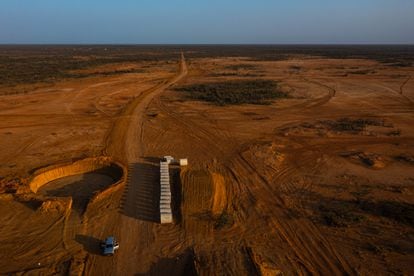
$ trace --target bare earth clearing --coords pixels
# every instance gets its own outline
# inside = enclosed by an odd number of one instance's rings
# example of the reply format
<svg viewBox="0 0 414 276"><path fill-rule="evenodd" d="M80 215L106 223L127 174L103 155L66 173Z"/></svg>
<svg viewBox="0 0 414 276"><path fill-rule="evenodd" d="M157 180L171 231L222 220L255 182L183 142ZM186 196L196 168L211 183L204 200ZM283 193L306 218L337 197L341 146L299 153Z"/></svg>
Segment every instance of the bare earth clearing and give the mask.
<svg viewBox="0 0 414 276"><path fill-rule="evenodd" d="M394 66L371 59L355 58L340 59L313 55L293 54L278 61L230 55L204 56L184 48L180 59L180 50L155 62L150 60L101 64L71 72L87 72L91 76L58 78L51 82L21 83L0 86L0 245L0 274L157 275L173 274L231 275L364 274L411 274L414 269L414 94L413 66ZM212 89L211 97L220 97L220 89L230 82L233 86L246 81L273 81L282 94L263 104L227 104L239 100L237 95L230 99L222 99L219 104L194 99L191 89ZM189 158L189 167L174 168L172 177L174 225L159 225L159 158L165 155ZM112 257L100 256L99 240L113 234L119 241L121 249Z"/></svg>

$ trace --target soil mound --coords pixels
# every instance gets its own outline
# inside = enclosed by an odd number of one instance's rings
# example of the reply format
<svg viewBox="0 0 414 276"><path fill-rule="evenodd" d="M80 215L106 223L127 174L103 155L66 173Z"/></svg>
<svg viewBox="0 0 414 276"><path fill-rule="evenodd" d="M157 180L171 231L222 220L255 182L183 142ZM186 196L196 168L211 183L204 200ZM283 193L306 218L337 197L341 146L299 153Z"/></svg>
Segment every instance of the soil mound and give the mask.
<svg viewBox="0 0 414 276"><path fill-rule="evenodd" d="M364 164L364 165L374 169L382 169L386 166L386 162L385 158L379 155L374 153L358 152L344 152L340 154L343 157L348 158L352 161L356 161L355 162Z"/></svg>
<svg viewBox="0 0 414 276"><path fill-rule="evenodd" d="M255 265L256 266L256 270L260 275L267 276L272 276L283 275L282 271L279 269L275 267L275 265L270 262L263 257L257 254L250 248L249 247L248 252L250 258Z"/></svg>
<svg viewBox="0 0 414 276"><path fill-rule="evenodd" d="M212 211L213 215L218 215L222 213L226 206L227 199L226 197L226 193L225 182L224 177L220 174L216 173L212 173L211 176L213 184L213 191L214 189L213 200Z"/></svg>
<svg viewBox="0 0 414 276"><path fill-rule="evenodd" d="M72 201L71 197L67 199L57 199L47 200L42 203L38 210L41 212L45 213L52 212L65 212L71 209Z"/></svg>
<svg viewBox="0 0 414 276"><path fill-rule="evenodd" d="M370 167L377 169L381 169L385 167L386 165L384 160L382 157L375 154L367 154L363 153L359 155L359 157L363 163Z"/></svg>

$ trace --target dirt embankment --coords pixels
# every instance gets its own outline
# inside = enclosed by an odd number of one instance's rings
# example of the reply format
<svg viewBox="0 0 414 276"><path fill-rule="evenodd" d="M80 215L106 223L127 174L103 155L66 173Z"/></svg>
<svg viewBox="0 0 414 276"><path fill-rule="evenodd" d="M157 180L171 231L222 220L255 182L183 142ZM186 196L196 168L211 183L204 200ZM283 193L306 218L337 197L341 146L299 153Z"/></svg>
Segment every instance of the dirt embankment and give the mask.
<svg viewBox="0 0 414 276"><path fill-rule="evenodd" d="M216 173L212 173L211 175L213 186L213 199L212 212L214 216L219 215L222 213L226 206L227 201L226 194L226 190L225 181L224 177L220 174Z"/></svg>
<svg viewBox="0 0 414 276"><path fill-rule="evenodd" d="M29 183L30 190L36 193L39 188L50 182L60 178L80 174L97 171L96 172L111 176L112 178L118 180L110 187L118 186L123 182L126 172L125 168L121 165L113 162L109 157L99 157L95 158L89 158L81 160L68 164L57 166L48 167L35 172L33 177Z"/></svg>
<svg viewBox="0 0 414 276"><path fill-rule="evenodd" d="M126 173L126 169L121 165L112 161L110 157L97 157L79 160L72 163L58 164L43 168L35 172L29 183L30 192L12 195L3 199L0 203L0 210L5 213L14 215L0 219L0 234L12 241L21 241L20 245L8 243L1 246L0 251L5 252L12 252L12 256L20 256L19 258L9 257L0 253L0 257L8 259L8 266L0 268L0 274L25 270L46 275L67 273L75 270L83 271L83 264L86 252L90 246L96 245L96 241L90 245L82 238L88 224L89 216L88 209L96 203L105 202L104 198L123 187ZM29 225L17 230L12 230L18 221L24 221Z"/></svg>

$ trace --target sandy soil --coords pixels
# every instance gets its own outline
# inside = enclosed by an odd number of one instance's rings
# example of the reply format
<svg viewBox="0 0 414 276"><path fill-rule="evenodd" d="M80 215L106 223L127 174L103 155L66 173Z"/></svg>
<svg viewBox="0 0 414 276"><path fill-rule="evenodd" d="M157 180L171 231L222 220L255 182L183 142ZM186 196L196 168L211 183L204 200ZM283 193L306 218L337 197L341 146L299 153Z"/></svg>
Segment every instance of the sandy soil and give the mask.
<svg viewBox="0 0 414 276"><path fill-rule="evenodd" d="M103 76L57 83L51 88L40 88L25 95L0 96L0 142L3 146L0 152L0 174L10 183L9 192L0 197L0 238L0 273L112 275L154 275L175 274L230 275L364 274L409 274L413 271L414 137L414 84L412 67L391 67L371 60L292 57L282 61L255 61L244 58L183 58L178 65L169 63L148 73ZM185 99L174 87L186 84L257 78L275 80L291 96L268 105L247 105L219 106ZM124 167L125 173L117 188L97 200L89 201L96 193L120 180L99 172L77 174L48 183L35 194L26 188L34 175L63 163L98 156L107 156ZM159 189L159 158L165 155L189 158L190 165L185 168L173 168L174 225L160 225L158 205ZM99 240L114 234L120 242L120 250L112 257L102 257L99 251ZM233 72L232 65L251 64Z"/></svg>

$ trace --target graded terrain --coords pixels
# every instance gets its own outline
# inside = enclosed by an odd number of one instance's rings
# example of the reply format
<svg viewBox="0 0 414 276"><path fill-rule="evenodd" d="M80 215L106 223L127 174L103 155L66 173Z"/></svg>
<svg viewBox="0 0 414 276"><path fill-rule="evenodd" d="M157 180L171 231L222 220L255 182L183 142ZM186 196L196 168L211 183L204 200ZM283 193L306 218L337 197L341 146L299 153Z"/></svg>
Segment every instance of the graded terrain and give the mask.
<svg viewBox="0 0 414 276"><path fill-rule="evenodd" d="M0 167L0 274L155 275L258 275L411 274L414 269L414 97L413 63L414 48L410 46L305 46L171 46L167 47L111 46L42 46L22 47L2 46L0 53ZM189 166L171 168L174 224L159 224L159 160L166 155L189 159ZM120 248L113 257L101 256L98 242L112 234L119 240Z"/></svg>

